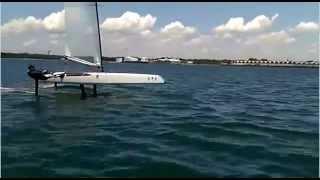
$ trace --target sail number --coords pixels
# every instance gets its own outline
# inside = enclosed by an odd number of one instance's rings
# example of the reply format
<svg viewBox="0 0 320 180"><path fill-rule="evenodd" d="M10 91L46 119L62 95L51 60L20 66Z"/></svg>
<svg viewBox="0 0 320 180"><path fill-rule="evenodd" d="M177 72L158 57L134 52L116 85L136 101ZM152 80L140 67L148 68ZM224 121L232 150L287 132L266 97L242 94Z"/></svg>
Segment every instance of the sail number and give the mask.
<svg viewBox="0 0 320 180"><path fill-rule="evenodd" d="M148 78L149 82L151 80L157 80L157 77L155 76L149 76Z"/></svg>

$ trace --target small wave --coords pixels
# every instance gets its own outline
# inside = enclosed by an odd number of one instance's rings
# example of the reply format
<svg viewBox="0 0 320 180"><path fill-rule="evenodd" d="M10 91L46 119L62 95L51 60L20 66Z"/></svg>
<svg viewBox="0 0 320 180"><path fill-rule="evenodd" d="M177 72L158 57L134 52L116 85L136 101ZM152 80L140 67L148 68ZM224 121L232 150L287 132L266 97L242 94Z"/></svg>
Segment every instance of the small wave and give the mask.
<svg viewBox="0 0 320 180"><path fill-rule="evenodd" d="M35 93L33 91L29 91L29 89L25 88L12 88L4 87L0 87L2 93L18 92L21 92L33 94Z"/></svg>
<svg viewBox="0 0 320 180"><path fill-rule="evenodd" d="M45 89L48 88L55 88L55 84L53 83L49 83L51 84L43 84L38 87ZM69 84L67 85L61 83L57 83L57 87L75 87L76 85ZM77 86L78 88L78 85Z"/></svg>
<svg viewBox="0 0 320 180"><path fill-rule="evenodd" d="M39 87L43 88L53 88L54 86L54 84L46 84Z"/></svg>
<svg viewBox="0 0 320 180"><path fill-rule="evenodd" d="M4 92L10 92L15 91L15 88L12 88L0 87L1 91Z"/></svg>

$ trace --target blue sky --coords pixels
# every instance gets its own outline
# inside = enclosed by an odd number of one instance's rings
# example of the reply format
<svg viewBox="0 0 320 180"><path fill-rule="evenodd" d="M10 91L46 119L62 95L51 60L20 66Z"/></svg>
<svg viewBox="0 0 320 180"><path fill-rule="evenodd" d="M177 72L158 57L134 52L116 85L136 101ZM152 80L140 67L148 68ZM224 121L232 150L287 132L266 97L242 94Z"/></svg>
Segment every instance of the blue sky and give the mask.
<svg viewBox="0 0 320 180"><path fill-rule="evenodd" d="M181 22L185 26L195 27L199 33L206 34L210 34L214 28L220 25L226 24L231 17L242 17L246 23L252 20L259 15L263 15L270 18L276 14L280 16L272 23L272 27L265 30L265 32L279 32L283 30L289 33L288 29L293 28L301 22L319 22L319 3L311 2L306 3L300 2L281 3L271 2L256 3L252 2L240 3L242 2L199 2L175 2L173 3L165 2L99 2L99 11L100 23L102 24L106 18L114 18L119 17L128 11L135 12L142 16L149 14L157 18L152 30L157 31L171 23L177 21ZM21 18L25 18L29 16L33 16L38 19L42 19L46 17L51 13L61 11L64 6L63 2L4 2L1 7L1 25L8 23L14 19ZM312 44L316 43L317 36L313 33L312 35L306 35L294 37L297 40L303 40L295 43L306 44Z"/></svg>
<svg viewBox="0 0 320 180"><path fill-rule="evenodd" d="M318 3L312 2L280 2L282 3L271 2L267 3L263 2L258 3L254 2L248 2L244 3L238 2L203 2L199 3L191 2L176 2L172 3L162 2L99 2L99 13L100 21L103 21L107 17L117 17L127 11L132 11L141 14L151 14L158 17L156 27L161 27L175 20L183 21L186 25L190 24L196 26L202 31L209 31L212 27L223 23L231 17L243 17L246 19L251 19L258 15L262 14L271 16L277 13L282 17L274 27L276 29L280 29L287 26L294 25L298 22L303 21L318 21L319 16ZM38 18L43 18L52 12L56 12L64 8L63 2L2 2L2 24L3 24L14 18L24 17L32 15Z"/></svg>

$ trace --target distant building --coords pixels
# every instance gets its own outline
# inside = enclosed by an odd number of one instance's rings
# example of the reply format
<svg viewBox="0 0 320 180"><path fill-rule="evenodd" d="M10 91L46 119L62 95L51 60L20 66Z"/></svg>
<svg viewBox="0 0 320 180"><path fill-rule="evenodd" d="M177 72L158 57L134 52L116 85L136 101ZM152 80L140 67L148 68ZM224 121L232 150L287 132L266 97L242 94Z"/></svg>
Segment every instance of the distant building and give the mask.
<svg viewBox="0 0 320 180"><path fill-rule="evenodd" d="M148 63L149 61L149 59L145 57L141 57L140 61L144 63Z"/></svg>
<svg viewBox="0 0 320 180"><path fill-rule="evenodd" d="M116 63L122 63L123 61L123 57L117 57L115 60Z"/></svg>
<svg viewBox="0 0 320 180"><path fill-rule="evenodd" d="M173 58L162 58L158 59L158 61L164 62L175 63L173 64L180 63L181 63L181 60Z"/></svg>
<svg viewBox="0 0 320 180"><path fill-rule="evenodd" d="M126 58L125 56L123 62L138 62L139 60L139 59L134 57L128 56Z"/></svg>

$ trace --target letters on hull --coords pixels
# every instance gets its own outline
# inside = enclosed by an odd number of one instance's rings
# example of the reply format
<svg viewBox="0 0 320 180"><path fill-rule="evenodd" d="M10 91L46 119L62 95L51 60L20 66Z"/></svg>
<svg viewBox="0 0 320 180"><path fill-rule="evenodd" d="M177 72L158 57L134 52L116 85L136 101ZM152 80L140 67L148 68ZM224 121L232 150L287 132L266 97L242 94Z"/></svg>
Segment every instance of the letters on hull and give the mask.
<svg viewBox="0 0 320 180"><path fill-rule="evenodd" d="M123 73L112 73L96 72L74 73L64 73L64 75L61 71L61 73L54 73L54 75L46 80L44 80L49 82L64 83L85 84L138 84L153 83L151 84L158 83L164 83L164 79L159 75L145 74Z"/></svg>

